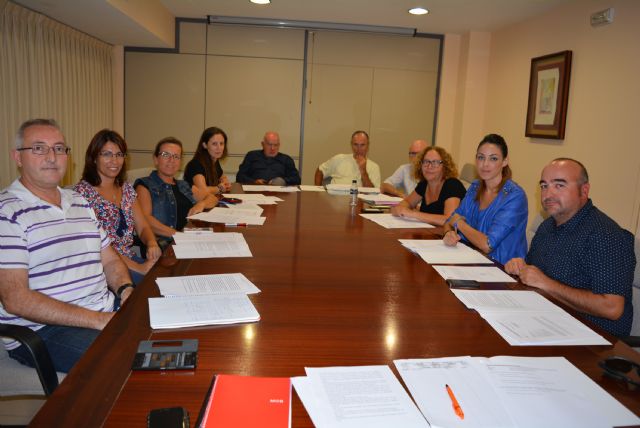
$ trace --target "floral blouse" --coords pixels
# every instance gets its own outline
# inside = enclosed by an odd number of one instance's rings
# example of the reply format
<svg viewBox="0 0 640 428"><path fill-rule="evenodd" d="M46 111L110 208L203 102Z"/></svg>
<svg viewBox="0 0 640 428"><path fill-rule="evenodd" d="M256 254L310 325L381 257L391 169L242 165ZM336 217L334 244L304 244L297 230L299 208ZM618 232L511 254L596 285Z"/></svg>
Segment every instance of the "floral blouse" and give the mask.
<svg viewBox="0 0 640 428"><path fill-rule="evenodd" d="M122 255L131 258L135 255L131 249L133 242L134 223L133 214L133 204L137 198L137 194L130 183L124 182L122 189L122 196L121 207L119 207L112 202L103 198L92 185L83 180L74 186L74 190L81 194L88 202L91 207L94 211L101 226L105 231L111 240L113 248Z"/></svg>

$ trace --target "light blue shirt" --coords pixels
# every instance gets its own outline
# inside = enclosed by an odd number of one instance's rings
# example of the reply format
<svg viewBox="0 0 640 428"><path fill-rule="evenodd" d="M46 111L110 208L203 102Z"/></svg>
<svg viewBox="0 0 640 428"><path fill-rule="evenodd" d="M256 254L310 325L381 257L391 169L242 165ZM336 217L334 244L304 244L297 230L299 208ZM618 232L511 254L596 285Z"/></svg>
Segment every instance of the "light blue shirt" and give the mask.
<svg viewBox="0 0 640 428"><path fill-rule="evenodd" d="M479 207L479 203L475 200L480 181L476 180L471 185L456 212L466 218L466 223L475 229L487 235L489 244L492 250L488 255L495 260L503 264L515 257L525 258L527 252L526 229L528 217L528 206L526 194L523 189L511 180L507 181L491 204L482 211ZM461 233L462 238L466 239Z"/></svg>

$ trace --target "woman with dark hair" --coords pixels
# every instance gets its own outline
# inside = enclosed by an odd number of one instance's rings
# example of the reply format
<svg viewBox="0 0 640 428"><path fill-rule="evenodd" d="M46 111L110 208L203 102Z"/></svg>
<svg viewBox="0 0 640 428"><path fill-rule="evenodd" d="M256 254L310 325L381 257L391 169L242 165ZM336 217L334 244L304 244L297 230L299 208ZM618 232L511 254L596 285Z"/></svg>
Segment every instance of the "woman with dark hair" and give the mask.
<svg viewBox="0 0 640 428"><path fill-rule="evenodd" d="M101 226L109 236L113 248L118 252L130 271L134 282L139 283L161 255L161 251L153 233L137 201L137 196L131 184L125 181L126 175L124 166L127 149L126 141L115 131L103 129L95 135L86 150L85 163L81 181L73 188L87 200L94 211ZM131 248L134 240L133 229L146 247L146 260L134 254Z"/></svg>
<svg viewBox="0 0 640 428"><path fill-rule="evenodd" d="M472 183L459 207L444 226L444 241L446 245L454 246L462 239L466 240L483 252L503 264L515 257L525 257L527 249L526 230L528 215L528 207L526 195L522 188L512 181L508 155L508 148L504 138L496 134L488 134L478 145L476 156L476 168L479 179Z"/></svg>
<svg viewBox="0 0 640 428"><path fill-rule="evenodd" d="M227 140L227 135L222 129L215 127L211 127L204 130L201 136L192 160L186 165L184 173L184 179L195 189L201 192L206 192L216 195L227 192L231 189L231 184L226 176L224 176L220 161L226 157L228 153Z"/></svg>
<svg viewBox="0 0 640 428"><path fill-rule="evenodd" d="M419 153L414 161L413 168L415 179L419 182L414 191L396 206L391 209L392 215L415 219L441 227L459 205L466 192L463 184L456 178L458 174L456 166L450 155L442 147L432 146ZM421 203L420 210L415 210L416 206Z"/></svg>
<svg viewBox="0 0 640 428"><path fill-rule="evenodd" d="M182 156L182 143L175 138L169 137L161 140L156 145L153 156L153 161L156 168L148 177L139 178L134 184L142 210L153 231L157 236L169 238L184 227L187 222L187 216L199 213L206 209L214 207L217 203L216 197L207 192L199 192L193 193L190 185L185 180L178 180L174 178L179 169Z"/></svg>

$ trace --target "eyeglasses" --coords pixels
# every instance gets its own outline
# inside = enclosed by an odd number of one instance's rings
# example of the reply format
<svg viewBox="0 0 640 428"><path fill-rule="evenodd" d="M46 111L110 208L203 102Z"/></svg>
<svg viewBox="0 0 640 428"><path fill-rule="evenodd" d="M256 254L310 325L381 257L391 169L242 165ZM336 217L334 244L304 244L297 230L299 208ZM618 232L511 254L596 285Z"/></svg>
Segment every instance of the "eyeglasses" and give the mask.
<svg viewBox="0 0 640 428"><path fill-rule="evenodd" d="M632 385L636 387L640 387L640 380L635 380L626 375L632 372L635 368L636 375L640 377L640 364L622 357L617 356L613 356L599 362L598 364L604 371L606 375L618 380L625 381L628 385Z"/></svg>
<svg viewBox="0 0 640 428"><path fill-rule="evenodd" d="M435 168L438 167L443 164L443 161L441 160L433 160L423 159L421 163L423 165L421 166L426 166Z"/></svg>
<svg viewBox="0 0 640 428"><path fill-rule="evenodd" d="M170 153L170 152L163 151L159 153L158 156L166 160L172 159L175 160L181 160L181 155L175 154Z"/></svg>
<svg viewBox="0 0 640 428"><path fill-rule="evenodd" d="M15 150L19 151L23 151L30 150L35 155L43 156L48 154L52 149L55 155L65 155L70 154L71 148L61 144L55 145L51 147L45 144L35 144L30 147L24 147Z"/></svg>
<svg viewBox="0 0 640 428"><path fill-rule="evenodd" d="M110 151L103 151L98 154L102 157L109 159L113 159L114 157L117 159L123 159L126 155L125 153L121 152L114 153Z"/></svg>

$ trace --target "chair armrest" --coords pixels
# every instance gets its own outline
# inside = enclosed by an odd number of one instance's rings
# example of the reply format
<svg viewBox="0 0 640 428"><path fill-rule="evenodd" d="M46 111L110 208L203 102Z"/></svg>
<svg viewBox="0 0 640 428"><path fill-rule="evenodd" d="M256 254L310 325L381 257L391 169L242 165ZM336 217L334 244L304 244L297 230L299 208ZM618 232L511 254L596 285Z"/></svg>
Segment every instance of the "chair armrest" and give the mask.
<svg viewBox="0 0 640 428"><path fill-rule="evenodd" d="M32 357L35 368L37 372L44 391L45 395L50 395L58 387L58 378L48 351L45 344L39 336L30 329L23 326L8 324L0 324L0 336L10 337L20 342L28 350Z"/></svg>
<svg viewBox="0 0 640 428"><path fill-rule="evenodd" d="M629 346L633 348L640 348L640 336L628 336L624 337L620 337L620 341L621 340Z"/></svg>

